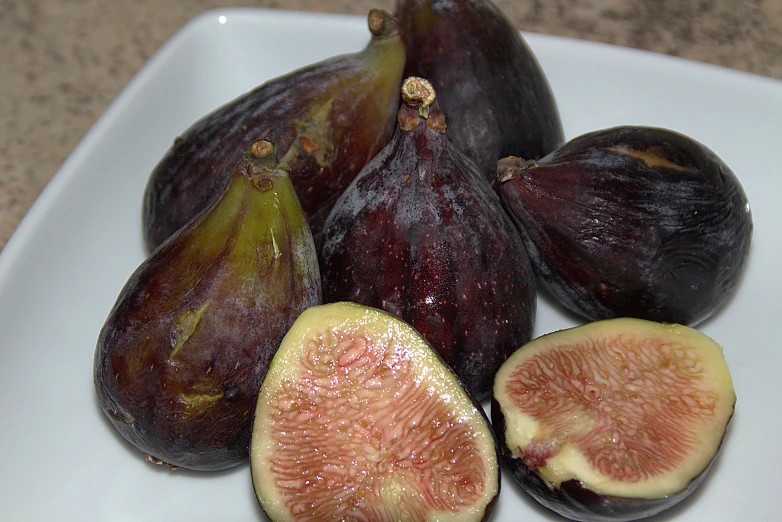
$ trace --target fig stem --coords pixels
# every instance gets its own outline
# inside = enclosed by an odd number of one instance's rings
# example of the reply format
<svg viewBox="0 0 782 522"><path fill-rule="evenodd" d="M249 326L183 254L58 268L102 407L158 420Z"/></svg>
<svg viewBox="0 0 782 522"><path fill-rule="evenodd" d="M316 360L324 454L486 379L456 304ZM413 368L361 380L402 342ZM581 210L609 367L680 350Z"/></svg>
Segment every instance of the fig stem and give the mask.
<svg viewBox="0 0 782 522"><path fill-rule="evenodd" d="M246 156L250 159L259 160L259 163L264 167L271 170L276 167L276 146L271 142L265 139L253 142L248 149Z"/></svg>
<svg viewBox="0 0 782 522"><path fill-rule="evenodd" d="M389 13L382 9L374 8L369 11L367 20L369 29L372 35L376 37L381 37L388 36L394 33L397 28L397 23L395 18Z"/></svg>
<svg viewBox="0 0 782 522"><path fill-rule="evenodd" d="M436 99L436 93L432 84L424 78L412 76L407 78L403 83L401 90L402 97L405 104L412 109L418 109L422 117L426 118L429 113L429 109Z"/></svg>
<svg viewBox="0 0 782 522"><path fill-rule="evenodd" d="M513 156L507 156L509 157L502 158L498 161L496 171L496 180L500 183L504 183L519 176L521 172L530 169L537 167L537 162L534 160L525 160L525 159Z"/></svg>

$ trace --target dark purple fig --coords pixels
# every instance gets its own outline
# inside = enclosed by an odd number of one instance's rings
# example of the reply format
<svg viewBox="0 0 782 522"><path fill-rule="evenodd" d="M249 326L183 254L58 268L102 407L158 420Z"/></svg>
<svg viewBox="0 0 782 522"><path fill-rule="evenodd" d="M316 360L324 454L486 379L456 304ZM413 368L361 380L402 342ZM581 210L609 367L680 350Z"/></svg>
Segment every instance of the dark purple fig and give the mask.
<svg viewBox="0 0 782 522"><path fill-rule="evenodd" d="M652 516L684 500L701 484L719 453L737 400L722 347L705 335L688 327L630 318L620 318L595 322L543 336L528 343L508 358L495 377L491 413L493 425L501 446L503 463L522 487L540 503L567 518L585 522L628 521Z"/></svg>
<svg viewBox="0 0 782 522"><path fill-rule="evenodd" d="M150 252L217 198L228 181L231 169L252 142L267 137L276 143L281 166L287 169L313 232L317 233L336 199L364 165L385 145L392 135L405 58L404 47L396 20L384 11L373 9L368 18L372 39L362 51L325 60L271 81L237 98L197 121L179 137L151 173L144 195L143 229Z"/></svg>
<svg viewBox="0 0 782 522"><path fill-rule="evenodd" d="M501 485L498 446L484 409L465 391L457 377L419 333L393 315L365 306L345 302L313 307L302 313L282 342L263 383L255 412L250 463L254 488L260 505L272 521L360 521L383 522L439 520L480 521L489 519L495 507Z"/></svg>
<svg viewBox="0 0 782 522"><path fill-rule="evenodd" d="M524 238L539 280L565 307L592 320L626 316L693 326L710 316L723 305L736 288L749 251L753 228L749 202L738 179L722 160L703 145L686 136L665 129L638 127L620 127L584 134L537 162L510 157L498 162L496 189Z"/></svg>
<svg viewBox="0 0 782 522"><path fill-rule="evenodd" d="M407 50L405 77L416 76L427 78L436 89L440 107L448 117L449 127L448 138L473 160L489 179L493 177L497 161L503 157L511 155L537 159L549 153L562 144L564 137L556 102L542 68L519 32L496 6L488 0L397 0L395 15L399 18Z"/></svg>
<svg viewBox="0 0 782 522"><path fill-rule="evenodd" d="M494 372L512 351L531 337L536 309L534 279L523 244L493 190L476 166L445 137L445 116L440 109L423 101L434 94L430 83L418 78L409 78L403 88L405 102L399 112L399 126L391 142L364 169L338 200L324 227L321 254L324 301L349 300L386 310L412 324L437 350L478 400L489 397Z"/></svg>
<svg viewBox="0 0 782 522"><path fill-rule="evenodd" d="M126 284L100 333L94 360L94 379L100 406L119 433L154 462L198 470L219 470L239 464L249 456L252 413L262 379L286 331L303 310L322 301L314 241L287 173L275 167L275 153L268 141L256 142L234 170L227 187L215 202L171 237L137 269Z"/></svg>

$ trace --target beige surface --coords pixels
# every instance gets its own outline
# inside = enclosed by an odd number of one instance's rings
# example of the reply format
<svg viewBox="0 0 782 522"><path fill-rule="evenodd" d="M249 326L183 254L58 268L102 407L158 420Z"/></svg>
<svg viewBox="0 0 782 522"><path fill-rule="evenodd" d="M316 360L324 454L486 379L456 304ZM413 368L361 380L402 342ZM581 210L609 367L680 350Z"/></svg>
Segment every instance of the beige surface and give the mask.
<svg viewBox="0 0 782 522"><path fill-rule="evenodd" d="M84 134L141 66L179 27L204 10L222 6L250 6L343 13L364 14L373 6L393 10L395 0L273 0L234 2L221 0L0 0L0 158L0 248L4 245L37 196ZM521 30L600 41L676 55L782 79L782 0L498 0L494 1Z"/></svg>

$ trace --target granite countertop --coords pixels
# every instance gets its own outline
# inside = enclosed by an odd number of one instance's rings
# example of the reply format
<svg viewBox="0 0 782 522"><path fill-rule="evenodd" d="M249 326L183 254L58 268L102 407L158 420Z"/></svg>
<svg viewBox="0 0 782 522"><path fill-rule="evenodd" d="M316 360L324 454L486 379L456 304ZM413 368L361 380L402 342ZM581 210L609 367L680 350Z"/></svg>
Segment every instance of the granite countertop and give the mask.
<svg viewBox="0 0 782 522"><path fill-rule="evenodd" d="M5 49L0 77L0 248L2 248L42 189L99 116L144 63L180 27L206 9L229 6L249 6L365 15L372 6L392 10L396 0L265 0L250 2L215 0L120 1L114 0L0 0L0 46ZM679 56L782 79L782 4L781 0L607 0L493 0L521 30L605 42Z"/></svg>

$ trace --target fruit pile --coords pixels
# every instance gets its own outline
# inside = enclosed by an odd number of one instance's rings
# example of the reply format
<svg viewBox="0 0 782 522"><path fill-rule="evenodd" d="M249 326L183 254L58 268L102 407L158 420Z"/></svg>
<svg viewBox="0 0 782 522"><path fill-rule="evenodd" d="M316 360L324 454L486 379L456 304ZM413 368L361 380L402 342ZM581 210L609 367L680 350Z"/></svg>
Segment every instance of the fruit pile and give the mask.
<svg viewBox="0 0 782 522"><path fill-rule="evenodd" d="M721 347L692 327L722 307L739 283L753 233L749 203L737 178L717 155L689 137L660 128L623 127L601 130L565 142L556 103L542 69L516 29L489 0L398 0L394 16L376 8L367 16L371 39L362 51L317 63L266 83L201 118L177 139L150 175L144 198L144 232L150 255L129 278L99 334L94 363L95 386L102 409L116 429L151 462L205 471L229 468L249 459L257 499L272 520L484 520L492 514L500 492L501 465L540 503L572 520L630 520L653 515L684 499L701 483L722 444L737 399ZM546 292L586 321L582 326L533 338L537 293ZM479 402L491 400L491 423Z"/></svg>

